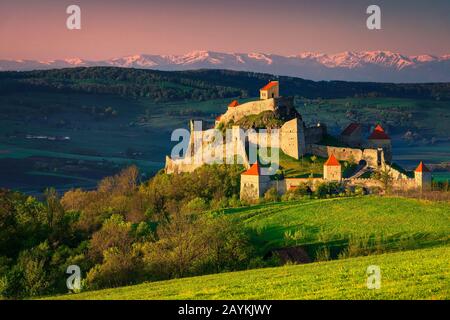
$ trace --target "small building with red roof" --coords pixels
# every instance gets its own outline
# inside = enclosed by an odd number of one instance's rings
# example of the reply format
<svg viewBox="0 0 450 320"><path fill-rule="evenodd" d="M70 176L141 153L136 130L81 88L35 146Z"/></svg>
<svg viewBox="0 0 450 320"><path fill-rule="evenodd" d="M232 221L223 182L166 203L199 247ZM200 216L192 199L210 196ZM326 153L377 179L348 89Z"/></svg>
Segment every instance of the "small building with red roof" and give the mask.
<svg viewBox="0 0 450 320"><path fill-rule="evenodd" d="M382 126L378 124L374 129L371 134L368 138L368 140L391 140L389 136L386 133Z"/></svg>
<svg viewBox="0 0 450 320"><path fill-rule="evenodd" d="M432 182L432 176L431 172L427 166L421 161L416 169L414 173L415 183L418 188L422 190L431 190Z"/></svg>
<svg viewBox="0 0 450 320"><path fill-rule="evenodd" d="M259 176L261 173L259 164L257 162L253 164L249 169L242 173L242 175Z"/></svg>
<svg viewBox="0 0 450 320"><path fill-rule="evenodd" d="M279 82L277 81L270 81L270 82L260 89L260 98L261 100L265 100L273 98L278 98L279 96Z"/></svg>
<svg viewBox="0 0 450 320"><path fill-rule="evenodd" d="M342 177L342 168L340 163L334 155L335 154L330 154L329 158L328 159L324 164L323 169L323 177L325 180L332 181L341 181Z"/></svg>
<svg viewBox="0 0 450 320"><path fill-rule="evenodd" d="M261 174L261 170L260 165L256 162L250 166L250 168L245 171L241 174L240 195L241 199L254 201L262 197L267 190L271 187L271 181L270 176Z"/></svg>

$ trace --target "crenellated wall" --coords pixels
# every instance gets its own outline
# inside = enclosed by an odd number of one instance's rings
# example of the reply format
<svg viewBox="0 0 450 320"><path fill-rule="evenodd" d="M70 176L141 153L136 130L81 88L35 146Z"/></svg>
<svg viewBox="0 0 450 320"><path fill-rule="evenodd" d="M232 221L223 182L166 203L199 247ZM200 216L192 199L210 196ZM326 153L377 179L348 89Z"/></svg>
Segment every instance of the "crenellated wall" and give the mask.
<svg viewBox="0 0 450 320"><path fill-rule="evenodd" d="M354 179L348 179L343 182L346 184L352 186L358 186L368 188L378 187L381 188L383 187L382 182L378 180L370 178L364 179L366 178L356 178Z"/></svg>
<svg viewBox="0 0 450 320"><path fill-rule="evenodd" d="M383 161L383 151L375 149L362 149L346 147L338 147L322 145L314 144L308 144L306 147L308 153L324 158L328 158L332 153L339 161L354 161L357 163L361 160L365 160L369 166L374 167L378 167Z"/></svg>
<svg viewBox="0 0 450 320"><path fill-rule="evenodd" d="M174 173L191 172L205 164L222 163L232 164L235 163L235 156L239 157L239 162L246 168L250 167L248 156L245 147L245 137L241 136L240 128L235 125L232 129L232 135L229 137L216 136L221 132L213 129L202 131L191 131L190 135L189 144L185 157L180 159L172 159L166 155L165 172L169 174ZM194 144L198 141L198 147ZM195 129L191 126L191 130Z"/></svg>
<svg viewBox="0 0 450 320"><path fill-rule="evenodd" d="M235 107L229 107L225 113L221 117L219 123L226 123L232 120L235 122L244 117L250 115L254 114L258 114L265 111L275 111L276 107L276 99L270 98L271 99L253 101L241 104Z"/></svg>
<svg viewBox="0 0 450 320"><path fill-rule="evenodd" d="M365 178L357 178L353 179L348 179L343 182L348 185L359 186L369 188L377 187L383 190L384 186L383 183L379 180L371 178L363 179ZM414 179L407 178L405 179L396 179L392 180L392 189L407 190L415 189L418 187Z"/></svg>

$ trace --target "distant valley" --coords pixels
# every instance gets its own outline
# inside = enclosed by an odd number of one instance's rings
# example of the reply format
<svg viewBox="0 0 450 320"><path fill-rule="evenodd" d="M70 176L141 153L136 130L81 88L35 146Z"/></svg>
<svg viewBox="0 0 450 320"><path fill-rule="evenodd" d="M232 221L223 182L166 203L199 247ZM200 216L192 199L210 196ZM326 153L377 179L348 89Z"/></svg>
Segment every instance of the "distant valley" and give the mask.
<svg viewBox="0 0 450 320"><path fill-rule="evenodd" d="M112 175L130 164L136 164L147 178L164 167L164 156L171 152L170 136L173 129L185 127L190 119L203 119L206 126L225 110L232 98L244 102L254 98L253 94L274 76L267 74L218 70L204 70L171 72L113 67L92 67L24 72L0 72L0 187L6 187L33 194L41 194L46 187L54 185L60 193L74 187L93 188L101 178ZM369 127L380 122L392 137L396 152L393 160L411 170L420 160L426 160L448 178L446 167L438 164L449 163L450 84L400 84L314 81L288 77L277 77L282 84L280 88L282 95L295 97L295 105L308 125L313 125L321 120L332 134L337 134L351 122L360 122Z"/></svg>

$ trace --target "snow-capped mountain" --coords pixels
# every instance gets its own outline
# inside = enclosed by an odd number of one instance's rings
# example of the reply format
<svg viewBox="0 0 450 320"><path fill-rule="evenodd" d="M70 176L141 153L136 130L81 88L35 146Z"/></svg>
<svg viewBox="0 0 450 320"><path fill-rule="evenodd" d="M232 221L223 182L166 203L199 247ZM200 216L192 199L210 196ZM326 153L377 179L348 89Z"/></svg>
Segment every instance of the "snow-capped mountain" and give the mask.
<svg viewBox="0 0 450 320"><path fill-rule="evenodd" d="M379 51L345 52L334 54L303 52L296 55L285 56L261 53L224 53L208 51L196 51L183 55L154 55L140 54L99 61L92 61L75 58L60 60L43 61L25 60L0 60L0 71L13 70L18 71L75 67L106 66L166 70L185 70L205 68L216 69L226 69L267 73L305 78L315 80L336 80L359 81L392 82L450 82L450 55L436 56L427 54L414 56L405 55L388 51Z"/></svg>

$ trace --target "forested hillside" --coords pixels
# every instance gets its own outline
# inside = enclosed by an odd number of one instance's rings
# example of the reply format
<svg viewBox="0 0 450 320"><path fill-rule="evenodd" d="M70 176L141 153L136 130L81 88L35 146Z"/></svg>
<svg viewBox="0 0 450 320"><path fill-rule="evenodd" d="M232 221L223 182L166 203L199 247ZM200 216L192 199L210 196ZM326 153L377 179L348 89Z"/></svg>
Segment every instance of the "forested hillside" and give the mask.
<svg viewBox="0 0 450 320"><path fill-rule="evenodd" d="M174 72L108 67L93 67L89 68L81 68L23 72L0 72L0 93L9 93L17 91L38 91L113 94L135 97L148 97L158 101L197 100L205 100L221 98L254 96L262 86L275 76L267 74L220 70L202 70ZM277 77L282 84L282 95L296 95L300 97L313 98L380 97L401 97L446 100L450 99L450 84L446 83L438 84L403 84L327 81L316 82L299 78L287 77Z"/></svg>

